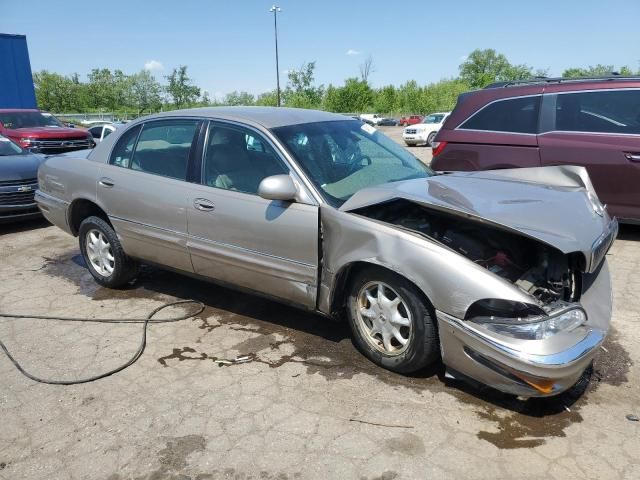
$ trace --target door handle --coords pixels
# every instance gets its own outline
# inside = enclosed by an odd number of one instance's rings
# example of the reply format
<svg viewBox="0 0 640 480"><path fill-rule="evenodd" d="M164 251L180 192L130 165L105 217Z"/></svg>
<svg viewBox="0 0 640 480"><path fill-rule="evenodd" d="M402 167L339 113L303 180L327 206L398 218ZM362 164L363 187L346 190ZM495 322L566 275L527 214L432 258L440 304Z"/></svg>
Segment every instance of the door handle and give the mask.
<svg viewBox="0 0 640 480"><path fill-rule="evenodd" d="M635 162L640 162L640 153L636 152L625 152L625 156L627 160Z"/></svg>
<svg viewBox="0 0 640 480"><path fill-rule="evenodd" d="M113 180L107 177L102 177L98 182L99 185L105 188L112 188L115 184Z"/></svg>
<svg viewBox="0 0 640 480"><path fill-rule="evenodd" d="M201 198L196 198L194 201L194 207L199 210L207 212L213 211L215 209L215 205L209 200Z"/></svg>

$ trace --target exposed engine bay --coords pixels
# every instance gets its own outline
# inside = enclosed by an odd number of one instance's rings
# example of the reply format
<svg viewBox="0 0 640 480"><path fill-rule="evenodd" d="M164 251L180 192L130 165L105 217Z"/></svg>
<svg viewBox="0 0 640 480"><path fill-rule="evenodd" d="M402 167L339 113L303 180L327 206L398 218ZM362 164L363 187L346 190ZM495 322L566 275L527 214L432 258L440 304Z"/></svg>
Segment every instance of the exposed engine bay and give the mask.
<svg viewBox="0 0 640 480"><path fill-rule="evenodd" d="M577 301L581 291L581 275L574 258L544 244L521 235L442 212L429 209L407 200L397 199L385 203L366 207L352 212L370 218L402 227L422 234L444 245L497 275L508 280L546 305L558 301Z"/></svg>

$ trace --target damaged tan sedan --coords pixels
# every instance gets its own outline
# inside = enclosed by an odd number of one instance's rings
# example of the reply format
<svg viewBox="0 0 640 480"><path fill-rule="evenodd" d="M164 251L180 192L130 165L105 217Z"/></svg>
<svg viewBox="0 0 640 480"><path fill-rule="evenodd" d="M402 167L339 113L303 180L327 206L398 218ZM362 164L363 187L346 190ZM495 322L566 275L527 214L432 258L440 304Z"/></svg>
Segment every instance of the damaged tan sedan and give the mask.
<svg viewBox="0 0 640 480"><path fill-rule="evenodd" d="M112 288L122 287L135 277L139 263L148 263L265 295L327 316L348 318L356 345L369 359L385 368L407 374L443 360L449 376L474 379L506 392L528 397L555 395L572 386L586 369L606 335L611 315L611 284L605 256L617 233L617 225L597 198L584 168L556 167L438 175L374 128L340 115L308 110L236 107L174 111L139 119L108 137L85 158L78 153L49 157L39 170L36 199L45 217L78 238L89 271L99 284Z"/></svg>

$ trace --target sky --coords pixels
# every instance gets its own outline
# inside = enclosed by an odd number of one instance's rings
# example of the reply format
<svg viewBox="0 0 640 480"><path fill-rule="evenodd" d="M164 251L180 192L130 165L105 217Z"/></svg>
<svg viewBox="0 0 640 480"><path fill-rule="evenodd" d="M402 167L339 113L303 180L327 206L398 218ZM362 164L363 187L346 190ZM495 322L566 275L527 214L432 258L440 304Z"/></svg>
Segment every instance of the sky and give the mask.
<svg viewBox="0 0 640 480"><path fill-rule="evenodd" d="M506 55L510 62L548 70L550 75L559 75L567 67L601 64L629 65L636 71L640 66L640 0L556 0L518 1L472 0L444 1L422 0L407 1L351 0L281 0L278 21L281 85L286 85L286 72L310 61L316 61L316 80L318 84L342 84L345 78L358 76L360 64L370 55L375 68L369 79L373 86L396 85L413 79L423 84L458 75L459 64L476 48L493 48ZM274 28L271 1L257 0L107 0L100 2L69 0L0 0L0 33L26 34L33 71L48 70L63 74L79 73L83 79L94 68L119 69L129 74L148 68L161 82L177 65L187 65L189 75L199 87L218 99L234 89L257 94L275 88Z"/></svg>

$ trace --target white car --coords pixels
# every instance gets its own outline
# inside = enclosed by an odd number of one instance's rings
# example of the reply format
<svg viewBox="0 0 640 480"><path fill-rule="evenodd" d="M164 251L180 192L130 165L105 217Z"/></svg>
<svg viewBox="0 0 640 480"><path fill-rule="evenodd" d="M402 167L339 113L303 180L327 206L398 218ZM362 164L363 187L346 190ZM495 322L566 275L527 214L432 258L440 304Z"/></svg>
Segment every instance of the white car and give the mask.
<svg viewBox="0 0 640 480"><path fill-rule="evenodd" d="M370 125L378 125L384 118L382 115L378 114L361 114L359 117L362 121Z"/></svg>
<svg viewBox="0 0 640 480"><path fill-rule="evenodd" d="M404 129L403 134L403 139L408 146L423 145L431 146L436 135L451 112L437 112L425 116L422 123L409 126Z"/></svg>
<svg viewBox="0 0 640 480"><path fill-rule="evenodd" d="M117 122L113 123L110 123L98 125L89 128L88 130L92 136L97 145L99 143L112 133L118 128L125 124L124 122Z"/></svg>

